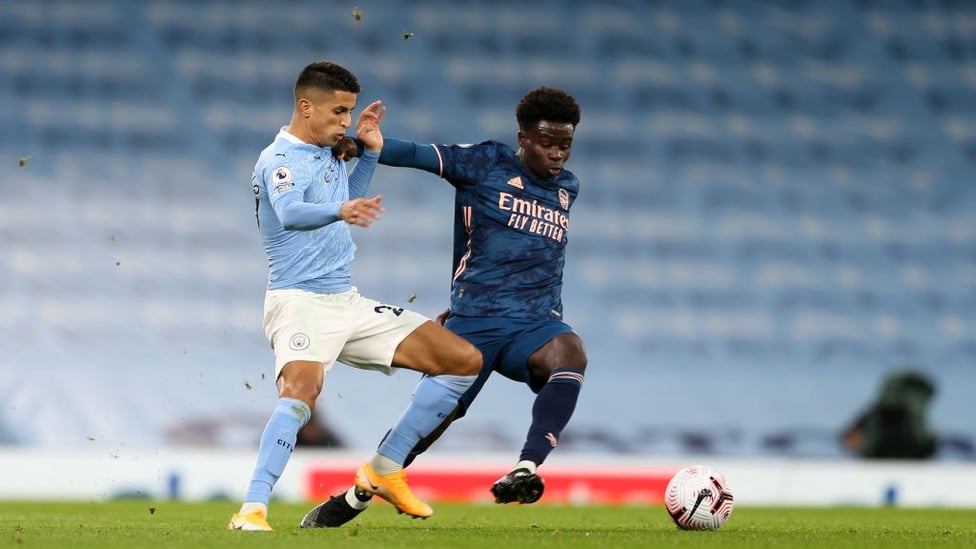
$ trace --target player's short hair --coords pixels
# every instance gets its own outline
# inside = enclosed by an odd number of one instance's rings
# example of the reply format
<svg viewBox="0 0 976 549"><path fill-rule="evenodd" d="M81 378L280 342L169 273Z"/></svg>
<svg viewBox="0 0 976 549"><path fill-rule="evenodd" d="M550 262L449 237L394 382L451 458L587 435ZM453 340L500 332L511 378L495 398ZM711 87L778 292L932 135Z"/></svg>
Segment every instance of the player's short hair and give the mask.
<svg viewBox="0 0 976 549"><path fill-rule="evenodd" d="M520 129L524 130L536 125L541 120L560 123L571 123L575 129L580 120L580 108L573 96L562 90L543 86L528 92L521 100L516 108L516 117Z"/></svg>
<svg viewBox="0 0 976 549"><path fill-rule="evenodd" d="M357 94L362 90L357 78L350 71L335 63L324 61L319 61L307 65L298 76L294 88L296 99L313 90L326 92L343 91Z"/></svg>

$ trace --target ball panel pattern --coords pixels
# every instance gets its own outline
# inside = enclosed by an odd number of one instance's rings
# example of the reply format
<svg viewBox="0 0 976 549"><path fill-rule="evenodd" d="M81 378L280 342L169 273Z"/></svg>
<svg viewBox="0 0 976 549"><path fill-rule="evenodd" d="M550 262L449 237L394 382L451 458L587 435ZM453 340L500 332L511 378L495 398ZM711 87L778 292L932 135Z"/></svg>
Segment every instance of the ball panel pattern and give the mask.
<svg viewBox="0 0 976 549"><path fill-rule="evenodd" d="M733 509L734 500L732 490L722 473L709 466L695 465L679 470L668 483L665 493L665 507L678 527L688 530L713 530L722 526L728 519Z"/></svg>

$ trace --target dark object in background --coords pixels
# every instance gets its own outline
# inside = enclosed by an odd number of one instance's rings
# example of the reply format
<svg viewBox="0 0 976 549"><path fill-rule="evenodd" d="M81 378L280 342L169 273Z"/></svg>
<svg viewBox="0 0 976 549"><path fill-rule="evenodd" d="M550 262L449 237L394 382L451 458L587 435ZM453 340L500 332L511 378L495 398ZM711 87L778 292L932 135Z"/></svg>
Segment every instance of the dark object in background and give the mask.
<svg viewBox="0 0 976 549"><path fill-rule="evenodd" d="M876 459L925 459L933 457L936 452L936 437L928 425L927 413L930 402L935 393L935 386L926 376L918 372L909 370L893 373L886 378L878 400L858 417L843 435L844 445L862 457Z"/></svg>
<svg viewBox="0 0 976 549"><path fill-rule="evenodd" d="M315 413L313 413L309 422L298 431L296 443L296 447L342 448L345 446L340 437Z"/></svg>

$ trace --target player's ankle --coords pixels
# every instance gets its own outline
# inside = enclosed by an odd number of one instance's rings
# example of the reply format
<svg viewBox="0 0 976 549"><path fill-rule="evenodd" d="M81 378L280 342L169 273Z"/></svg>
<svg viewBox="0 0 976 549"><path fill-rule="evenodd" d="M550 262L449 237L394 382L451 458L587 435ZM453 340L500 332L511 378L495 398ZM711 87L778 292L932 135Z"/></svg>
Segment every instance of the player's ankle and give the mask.
<svg viewBox="0 0 976 549"><path fill-rule="evenodd" d="M387 457L378 453L371 459L370 464L373 470L376 474L385 476L399 471L403 469L402 465Z"/></svg>
<svg viewBox="0 0 976 549"><path fill-rule="evenodd" d="M268 507L266 504L259 502L244 502L241 507L238 514L248 514L257 511L261 511L266 518L268 515Z"/></svg>
<svg viewBox="0 0 976 549"><path fill-rule="evenodd" d="M347 503L354 509L361 510L366 508L371 503L372 495L367 492L358 490L355 486L348 489L344 496Z"/></svg>
<svg viewBox="0 0 976 549"><path fill-rule="evenodd" d="M537 465L535 462L528 460L521 460L516 464L515 469L527 469L530 473L535 474L537 469Z"/></svg>

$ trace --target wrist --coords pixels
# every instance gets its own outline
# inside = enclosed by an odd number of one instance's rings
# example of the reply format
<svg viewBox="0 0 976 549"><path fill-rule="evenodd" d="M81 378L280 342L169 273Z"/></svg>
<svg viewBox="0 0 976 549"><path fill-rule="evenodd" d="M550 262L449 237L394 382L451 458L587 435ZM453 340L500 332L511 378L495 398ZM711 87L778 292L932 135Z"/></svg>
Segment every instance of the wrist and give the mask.
<svg viewBox="0 0 976 549"><path fill-rule="evenodd" d="M352 140L355 144L357 149L354 158L358 158L362 156L366 149L365 143L360 139L356 137L353 137Z"/></svg>

